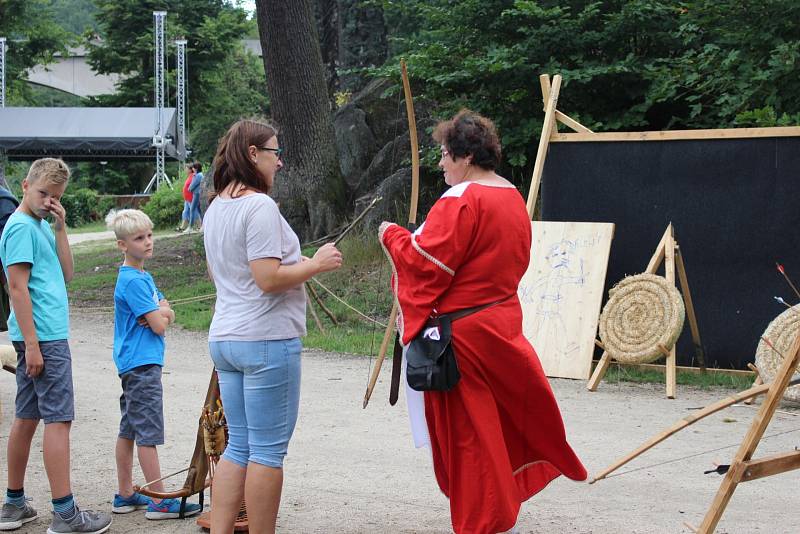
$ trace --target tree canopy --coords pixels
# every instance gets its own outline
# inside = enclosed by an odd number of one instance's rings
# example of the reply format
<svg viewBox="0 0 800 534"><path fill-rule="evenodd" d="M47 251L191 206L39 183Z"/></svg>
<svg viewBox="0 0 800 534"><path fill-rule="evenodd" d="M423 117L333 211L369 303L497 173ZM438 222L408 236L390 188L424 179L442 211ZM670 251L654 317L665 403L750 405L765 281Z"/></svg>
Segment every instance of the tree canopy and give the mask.
<svg viewBox="0 0 800 534"><path fill-rule="evenodd" d="M392 55L407 57L411 76L422 88L417 90L438 104L438 113L443 117L465 106L494 118L502 135L506 161L512 168L531 167L543 115L537 76L543 73L562 74L564 79L558 107L593 130L604 131L726 127L800 122L800 79L796 74L800 55L800 3L793 0L703 0L676 2L657 0L625 0L603 1L573 0L403 0L381 0L389 24ZM397 60L392 59L377 73L396 76Z"/></svg>

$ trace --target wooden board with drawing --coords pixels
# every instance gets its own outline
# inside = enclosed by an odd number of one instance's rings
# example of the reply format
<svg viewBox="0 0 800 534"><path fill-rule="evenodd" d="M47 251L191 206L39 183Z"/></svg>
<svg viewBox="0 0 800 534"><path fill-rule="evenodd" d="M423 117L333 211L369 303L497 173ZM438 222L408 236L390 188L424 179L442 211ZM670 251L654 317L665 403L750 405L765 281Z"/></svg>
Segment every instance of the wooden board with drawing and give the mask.
<svg viewBox="0 0 800 534"><path fill-rule="evenodd" d="M532 221L531 261L528 269L520 282L518 292L523 312L523 332L537 352L547 376L578 379L588 379L590 375L594 344L614 226L612 223L595 223Z"/></svg>

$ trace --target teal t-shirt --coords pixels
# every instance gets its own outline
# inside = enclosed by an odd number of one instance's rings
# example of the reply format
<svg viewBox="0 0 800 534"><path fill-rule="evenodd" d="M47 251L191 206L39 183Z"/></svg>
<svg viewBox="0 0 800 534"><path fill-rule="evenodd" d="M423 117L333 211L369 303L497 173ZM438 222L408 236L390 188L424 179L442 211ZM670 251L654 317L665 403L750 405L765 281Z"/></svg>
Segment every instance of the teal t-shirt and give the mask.
<svg viewBox="0 0 800 534"><path fill-rule="evenodd" d="M25 262L32 266L28 286L32 304L33 318L39 341L68 340L69 326L68 297L62 269L56 251L55 237L47 221L35 218L17 210L9 217L0 240L0 260L8 277L8 266ZM25 341L18 325L13 307L8 321L9 337L12 341Z"/></svg>

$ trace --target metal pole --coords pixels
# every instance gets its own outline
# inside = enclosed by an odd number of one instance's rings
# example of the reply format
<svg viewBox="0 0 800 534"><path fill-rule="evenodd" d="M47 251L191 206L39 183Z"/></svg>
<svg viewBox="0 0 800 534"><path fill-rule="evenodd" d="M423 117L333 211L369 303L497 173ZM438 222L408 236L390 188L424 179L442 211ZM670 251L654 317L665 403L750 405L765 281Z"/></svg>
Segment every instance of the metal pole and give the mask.
<svg viewBox="0 0 800 534"><path fill-rule="evenodd" d="M5 59L6 41L6 37L0 37L0 108L5 107L6 80L5 75Z"/></svg>
<svg viewBox="0 0 800 534"><path fill-rule="evenodd" d="M179 151L180 165L180 174L183 170L186 158L186 148L188 144L186 136L186 81L187 77L186 52L187 39L177 39L175 42L176 46L177 64L177 131L178 141L177 146Z"/></svg>
<svg viewBox="0 0 800 534"><path fill-rule="evenodd" d="M5 103L6 84L5 69L6 37L0 37L0 108L5 108ZM0 148L0 186L8 189L8 186L5 177L6 154L4 150Z"/></svg>
<svg viewBox="0 0 800 534"><path fill-rule="evenodd" d="M154 184L157 190L164 182L171 186L165 172L165 147L166 143L163 118L164 112L165 77L165 33L166 11L154 11L154 62L155 78L154 97L155 119L153 142L156 149L156 169L153 177L144 192L149 194Z"/></svg>

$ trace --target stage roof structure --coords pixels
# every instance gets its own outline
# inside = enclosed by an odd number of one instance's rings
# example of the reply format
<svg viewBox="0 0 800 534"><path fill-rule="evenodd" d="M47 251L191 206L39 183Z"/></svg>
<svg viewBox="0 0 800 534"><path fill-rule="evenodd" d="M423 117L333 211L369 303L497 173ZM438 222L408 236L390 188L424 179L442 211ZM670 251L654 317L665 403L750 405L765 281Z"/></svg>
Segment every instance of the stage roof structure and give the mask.
<svg viewBox="0 0 800 534"><path fill-rule="evenodd" d="M150 159L155 157L154 135L156 131L154 108L114 108L68 107L49 108L35 107L0 107L0 152L4 152L9 160L29 160L47 156L60 157L70 160ZM176 108L164 108L165 142L165 155L171 158L179 159L176 134Z"/></svg>

